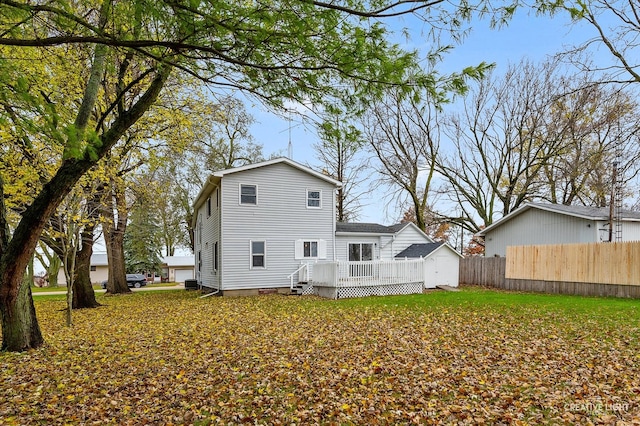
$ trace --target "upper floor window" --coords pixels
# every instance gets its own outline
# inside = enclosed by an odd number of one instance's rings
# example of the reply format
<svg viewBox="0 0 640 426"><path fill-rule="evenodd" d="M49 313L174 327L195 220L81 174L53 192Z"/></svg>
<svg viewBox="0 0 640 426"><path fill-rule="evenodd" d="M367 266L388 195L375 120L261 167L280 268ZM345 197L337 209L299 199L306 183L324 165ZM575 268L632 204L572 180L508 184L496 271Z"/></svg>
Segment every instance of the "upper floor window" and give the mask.
<svg viewBox="0 0 640 426"><path fill-rule="evenodd" d="M211 215L212 208L211 203L211 197L208 197L207 200L206 205L207 213L207 217L210 217Z"/></svg>
<svg viewBox="0 0 640 426"><path fill-rule="evenodd" d="M249 185L241 184L240 187L240 204L244 204L257 205L257 185Z"/></svg>
<svg viewBox="0 0 640 426"><path fill-rule="evenodd" d="M321 206L321 191L317 190L307 190L307 207L310 208L320 208Z"/></svg>

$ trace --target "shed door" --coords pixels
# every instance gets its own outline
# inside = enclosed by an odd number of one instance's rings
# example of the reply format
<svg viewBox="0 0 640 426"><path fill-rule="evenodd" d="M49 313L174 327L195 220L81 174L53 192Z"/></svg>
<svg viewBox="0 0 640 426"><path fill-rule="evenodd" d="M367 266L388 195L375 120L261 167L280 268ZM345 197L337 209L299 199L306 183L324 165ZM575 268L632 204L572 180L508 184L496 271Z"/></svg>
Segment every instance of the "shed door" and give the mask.
<svg viewBox="0 0 640 426"><path fill-rule="evenodd" d="M459 263L457 258L453 256L441 255L437 255L427 259L426 264L427 271L425 283L426 288L434 288L438 285L448 285L454 287L458 287L459 267Z"/></svg>

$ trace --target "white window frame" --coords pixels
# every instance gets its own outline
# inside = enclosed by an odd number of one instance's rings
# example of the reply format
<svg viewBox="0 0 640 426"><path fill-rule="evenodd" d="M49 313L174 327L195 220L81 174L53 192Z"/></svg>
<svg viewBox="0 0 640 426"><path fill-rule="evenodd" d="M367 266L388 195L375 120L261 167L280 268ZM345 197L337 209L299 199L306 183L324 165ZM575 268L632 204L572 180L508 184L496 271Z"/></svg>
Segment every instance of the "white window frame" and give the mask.
<svg viewBox="0 0 640 426"><path fill-rule="evenodd" d="M321 259L327 259L327 241L322 239L300 239L295 241L295 260ZM306 243L312 244L315 243L316 247L316 256L305 256L304 249Z"/></svg>
<svg viewBox="0 0 640 426"><path fill-rule="evenodd" d="M322 190L316 189L307 189L306 192L306 207L309 209L321 209L322 207ZM317 192L318 194L318 198L311 198L309 194L313 192ZM314 206L310 205L310 201L316 201L317 199L318 205L319 206Z"/></svg>
<svg viewBox="0 0 640 426"><path fill-rule="evenodd" d="M254 184L250 184L240 183L239 186L239 203L240 205L249 206L257 206L258 204L258 185ZM254 187L255 189L255 202L253 203L243 202L242 199L242 188L244 187Z"/></svg>
<svg viewBox="0 0 640 426"><path fill-rule="evenodd" d="M209 218L210 217L212 213L211 196L210 195L207 199L206 204L206 208L207 218Z"/></svg>
<svg viewBox="0 0 640 426"><path fill-rule="evenodd" d="M360 246L359 254L360 259L354 261L370 261L375 259L375 247L374 243L370 242L349 242L347 246L347 258L350 262L355 260L351 260L350 256L351 252L350 247L352 245L356 245ZM365 245L370 245L371 247L371 259L365 260L362 259L363 252L362 247Z"/></svg>
<svg viewBox="0 0 640 426"><path fill-rule="evenodd" d="M249 249L250 253L249 262L250 269L266 269L266 257L267 253L266 242L265 240L250 240L249 245ZM263 253L254 253L253 248L254 243L263 243ZM263 266L254 266L254 256L262 256L263 260Z"/></svg>

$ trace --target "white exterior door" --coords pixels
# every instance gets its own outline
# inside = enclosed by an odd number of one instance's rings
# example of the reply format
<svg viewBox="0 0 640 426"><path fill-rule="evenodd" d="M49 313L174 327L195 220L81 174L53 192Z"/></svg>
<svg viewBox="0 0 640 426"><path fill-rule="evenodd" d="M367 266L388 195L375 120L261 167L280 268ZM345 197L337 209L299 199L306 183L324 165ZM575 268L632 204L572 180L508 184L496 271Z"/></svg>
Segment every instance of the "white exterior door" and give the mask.
<svg viewBox="0 0 640 426"><path fill-rule="evenodd" d="M426 273L425 286L427 288L434 288L438 285L446 285L457 288L459 279L459 261L456 256L442 255L435 255L437 256L427 258L425 262Z"/></svg>

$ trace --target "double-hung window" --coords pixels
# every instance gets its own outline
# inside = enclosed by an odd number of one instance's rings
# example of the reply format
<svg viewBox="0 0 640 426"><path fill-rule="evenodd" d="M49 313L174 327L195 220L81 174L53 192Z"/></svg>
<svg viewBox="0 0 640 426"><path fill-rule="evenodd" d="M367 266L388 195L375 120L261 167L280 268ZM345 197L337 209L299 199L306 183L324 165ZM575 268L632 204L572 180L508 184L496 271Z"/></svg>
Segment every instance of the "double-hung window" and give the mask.
<svg viewBox="0 0 640 426"><path fill-rule="evenodd" d="M307 207L310 208L321 208L321 191L319 190L307 190Z"/></svg>
<svg viewBox="0 0 640 426"><path fill-rule="evenodd" d="M251 251L250 255L251 259L251 268L265 268L266 266L265 257L266 259L266 245L265 241L251 241L250 245Z"/></svg>
<svg viewBox="0 0 640 426"><path fill-rule="evenodd" d="M240 187L240 204L249 205L257 205L257 186L253 185L241 184Z"/></svg>

